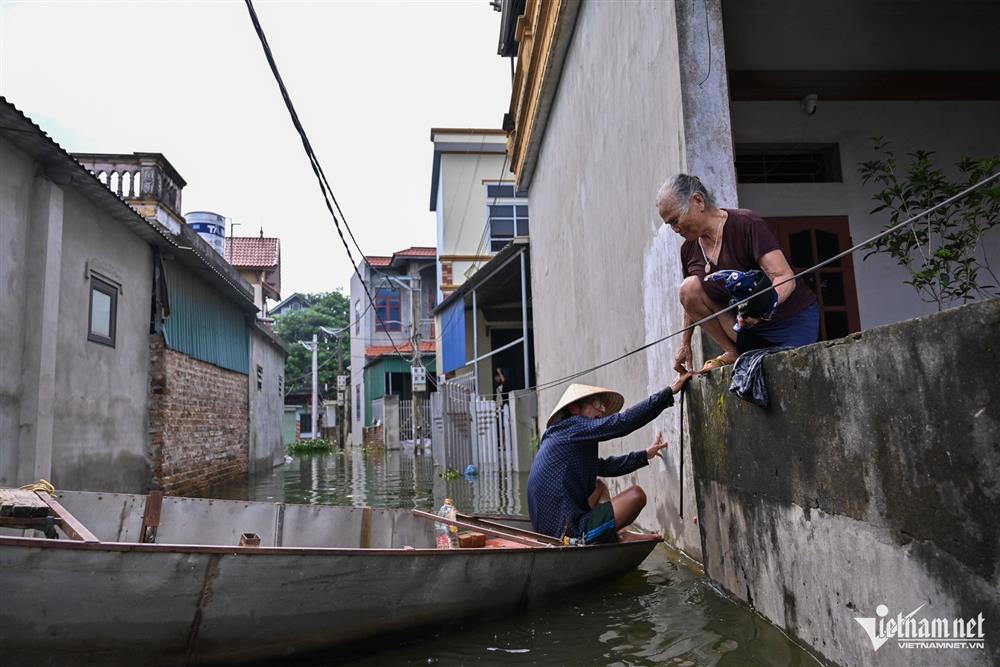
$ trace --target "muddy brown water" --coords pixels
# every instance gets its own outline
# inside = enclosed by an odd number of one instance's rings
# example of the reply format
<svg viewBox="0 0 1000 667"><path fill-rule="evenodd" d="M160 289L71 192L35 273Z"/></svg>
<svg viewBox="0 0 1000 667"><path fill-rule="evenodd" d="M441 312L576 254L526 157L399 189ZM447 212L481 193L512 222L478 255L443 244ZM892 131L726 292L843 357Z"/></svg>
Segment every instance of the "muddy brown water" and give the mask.
<svg viewBox="0 0 1000 667"><path fill-rule="evenodd" d="M670 667L779 665L783 666L816 665L816 661L777 630L754 613L724 596L694 565L662 544L634 571L618 579L576 592L511 617L454 628L400 645L389 646L345 660L339 655L318 656L308 664L397 665L665 665ZM487 473L448 479L433 464L429 452L407 448L396 451L366 451L356 448L323 455L296 456L289 462L243 484L214 489L205 496L258 501L436 510L447 496L452 498L460 511L526 514L525 487L527 474L504 475Z"/></svg>

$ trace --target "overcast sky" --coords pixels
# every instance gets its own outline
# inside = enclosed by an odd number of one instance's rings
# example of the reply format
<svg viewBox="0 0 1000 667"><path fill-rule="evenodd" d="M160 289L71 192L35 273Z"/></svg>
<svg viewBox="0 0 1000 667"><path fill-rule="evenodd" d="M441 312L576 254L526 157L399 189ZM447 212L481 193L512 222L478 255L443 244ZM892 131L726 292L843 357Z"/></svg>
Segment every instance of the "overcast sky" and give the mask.
<svg viewBox="0 0 1000 667"><path fill-rule="evenodd" d="M351 268L272 77L242 1L188 2L173 1L65 2L0 0L0 93L70 152L162 152L188 183L183 192L183 211L211 210L234 220L236 235L278 236L282 251L282 295L348 288ZM510 63L496 55L500 15L485 0L273 2L259 0L254 4L291 97L347 219L366 254L386 254L413 245L436 245L434 216L429 210L432 127L498 127L510 97Z"/></svg>

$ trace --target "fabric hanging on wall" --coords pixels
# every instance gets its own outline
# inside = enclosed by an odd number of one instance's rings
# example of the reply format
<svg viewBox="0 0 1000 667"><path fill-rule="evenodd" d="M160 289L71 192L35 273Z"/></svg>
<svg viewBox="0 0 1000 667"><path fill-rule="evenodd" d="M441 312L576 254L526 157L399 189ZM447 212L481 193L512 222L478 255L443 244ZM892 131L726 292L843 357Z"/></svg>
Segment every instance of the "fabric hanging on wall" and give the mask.
<svg viewBox="0 0 1000 667"><path fill-rule="evenodd" d="M764 358L769 355L791 349L791 347L783 346L776 346L749 351L741 355L736 361L733 368L731 382L729 390L740 398L765 408L769 406L769 397L765 381L762 363Z"/></svg>

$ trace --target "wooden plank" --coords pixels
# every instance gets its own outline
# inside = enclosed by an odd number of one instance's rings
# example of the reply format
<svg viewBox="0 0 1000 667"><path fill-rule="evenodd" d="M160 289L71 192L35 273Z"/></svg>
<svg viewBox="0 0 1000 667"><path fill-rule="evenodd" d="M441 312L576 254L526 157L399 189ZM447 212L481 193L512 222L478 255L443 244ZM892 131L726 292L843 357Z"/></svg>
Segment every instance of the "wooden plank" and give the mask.
<svg viewBox="0 0 1000 667"><path fill-rule="evenodd" d="M0 492L0 516L23 517L43 517L49 515L49 507L31 491L19 489L3 488Z"/></svg>
<svg viewBox="0 0 1000 667"><path fill-rule="evenodd" d="M44 501L58 519L63 530L71 539L89 543L98 543L101 541L92 533L52 496L44 491L35 492L39 498Z"/></svg>
<svg viewBox="0 0 1000 667"><path fill-rule="evenodd" d="M145 502L143 520L140 533L140 541L143 543L151 543L155 542L156 535L160 522L163 494L161 490L151 490L148 494Z"/></svg>
<svg viewBox="0 0 1000 667"><path fill-rule="evenodd" d="M513 527L497 522L489 520L476 516L458 513L457 517L461 520L479 527L486 527L501 530L511 534L519 535L523 537L533 539L550 544L561 546L563 545L562 541L558 538L523 529Z"/></svg>
<svg viewBox="0 0 1000 667"><path fill-rule="evenodd" d="M416 516L448 525L453 525L465 529L481 532L485 534L503 538L526 546L537 547L551 547L556 545L544 543L540 541L516 535L495 529L463 522L446 519L437 515L419 510L412 510L412 513Z"/></svg>

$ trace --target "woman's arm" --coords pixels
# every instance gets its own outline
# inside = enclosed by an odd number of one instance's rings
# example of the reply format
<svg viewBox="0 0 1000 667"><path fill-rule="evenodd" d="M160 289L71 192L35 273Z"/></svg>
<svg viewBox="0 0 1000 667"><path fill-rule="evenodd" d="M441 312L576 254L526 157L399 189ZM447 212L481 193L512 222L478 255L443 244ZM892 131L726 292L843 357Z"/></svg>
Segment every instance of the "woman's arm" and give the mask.
<svg viewBox="0 0 1000 667"><path fill-rule="evenodd" d="M784 302L792 293L796 286L796 281L790 280L794 274L783 252L779 248L768 252L761 256L759 262L762 269L774 285L778 298L777 304Z"/></svg>

